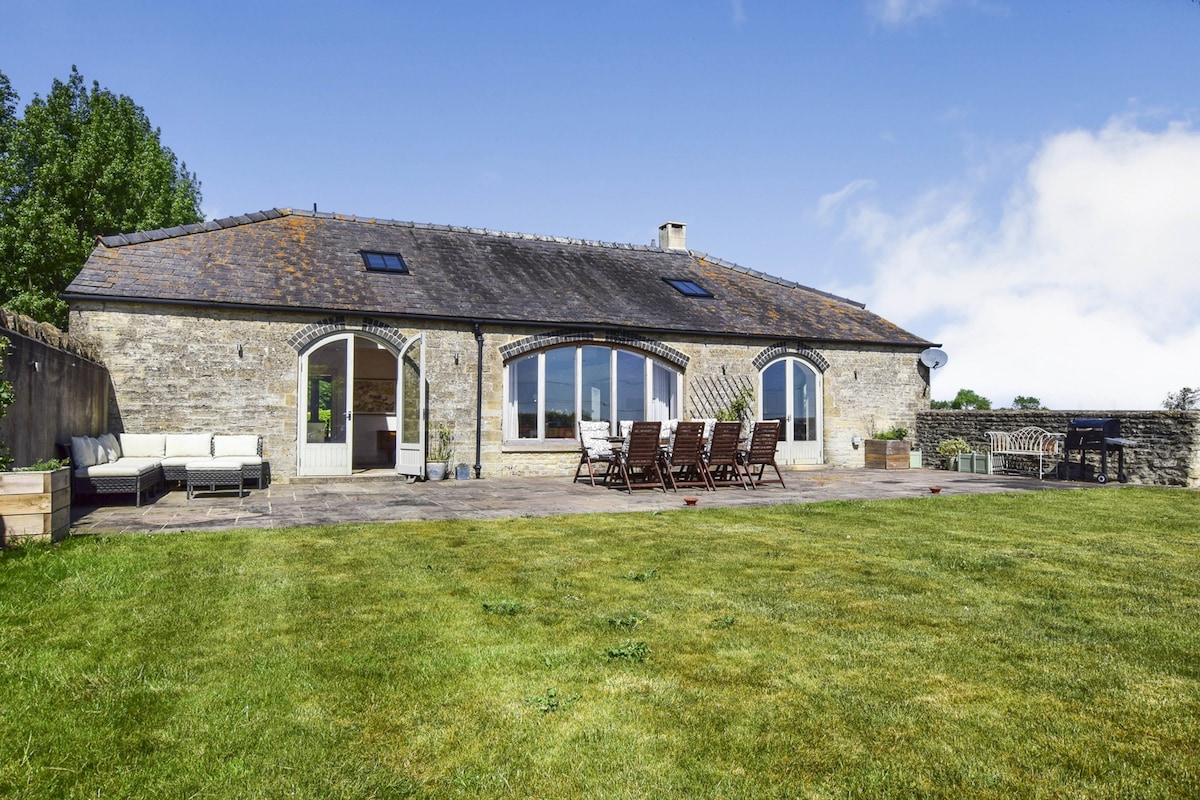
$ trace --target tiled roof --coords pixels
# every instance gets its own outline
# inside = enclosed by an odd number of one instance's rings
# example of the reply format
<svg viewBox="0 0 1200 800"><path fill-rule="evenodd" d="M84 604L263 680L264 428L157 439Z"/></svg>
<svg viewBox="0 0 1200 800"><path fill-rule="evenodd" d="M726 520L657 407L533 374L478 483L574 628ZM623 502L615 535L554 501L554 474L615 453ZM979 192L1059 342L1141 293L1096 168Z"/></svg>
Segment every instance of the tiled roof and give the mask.
<svg viewBox="0 0 1200 800"><path fill-rule="evenodd" d="M297 210L272 210L173 228L103 237L64 295L68 300L113 299L265 308L283 308L379 315L663 331L921 346L930 344L866 310L863 305L696 252L366 218ZM367 271L360 252L401 253L409 274ZM680 278L697 282L713 294L712 298L685 298L662 279Z"/></svg>

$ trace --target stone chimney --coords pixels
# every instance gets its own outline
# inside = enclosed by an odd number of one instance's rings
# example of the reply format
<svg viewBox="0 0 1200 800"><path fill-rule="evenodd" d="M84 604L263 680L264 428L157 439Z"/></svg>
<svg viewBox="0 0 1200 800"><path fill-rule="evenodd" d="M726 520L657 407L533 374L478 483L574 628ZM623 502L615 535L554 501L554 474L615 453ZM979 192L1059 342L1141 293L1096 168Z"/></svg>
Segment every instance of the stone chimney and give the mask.
<svg viewBox="0 0 1200 800"><path fill-rule="evenodd" d="M686 250L686 224L679 222L666 222L659 226L659 248L666 250Z"/></svg>

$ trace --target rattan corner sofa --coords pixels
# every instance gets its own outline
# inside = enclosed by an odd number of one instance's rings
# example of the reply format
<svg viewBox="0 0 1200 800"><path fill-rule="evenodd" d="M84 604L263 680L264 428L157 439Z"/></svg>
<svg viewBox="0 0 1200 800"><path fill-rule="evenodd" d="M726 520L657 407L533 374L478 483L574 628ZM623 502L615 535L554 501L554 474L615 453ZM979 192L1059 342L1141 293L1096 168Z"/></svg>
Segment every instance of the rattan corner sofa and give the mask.
<svg viewBox="0 0 1200 800"><path fill-rule="evenodd" d="M231 435L211 434L146 434L122 433L117 436L108 433L98 437L72 437L70 451L72 463L73 491L76 495L135 494L135 504L140 506L143 495L164 488L167 482L186 482L188 463L211 460L240 464L244 481L252 481L262 489L269 474L269 464L262 459L262 436L250 434Z"/></svg>

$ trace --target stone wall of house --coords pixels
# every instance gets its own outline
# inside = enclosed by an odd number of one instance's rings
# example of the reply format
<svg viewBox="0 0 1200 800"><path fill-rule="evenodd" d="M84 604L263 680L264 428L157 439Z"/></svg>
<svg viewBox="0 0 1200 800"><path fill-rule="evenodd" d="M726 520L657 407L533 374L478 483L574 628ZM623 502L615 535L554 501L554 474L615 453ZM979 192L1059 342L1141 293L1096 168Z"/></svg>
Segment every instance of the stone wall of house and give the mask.
<svg viewBox="0 0 1200 800"><path fill-rule="evenodd" d="M0 443L7 447L16 467L62 456L56 445L68 442L73 435L94 435L104 432L109 400L109 376L94 350L50 325L0 309L0 335L9 341L2 354L5 380L13 386L13 403L0 423Z"/></svg>
<svg viewBox="0 0 1200 800"><path fill-rule="evenodd" d="M109 407L108 430L115 432L165 432L235 434L252 433L264 436L264 456L271 461L273 476L294 474L296 431L297 358L287 339L300 325L294 321L265 322L245 312L226 312L218 316L207 310L160 306L79 303L70 309L70 329L75 335L94 344L106 360L113 386L113 399Z"/></svg>
<svg viewBox="0 0 1200 800"><path fill-rule="evenodd" d="M988 450L988 431L1015 431L1028 426L1036 426L1052 433L1066 433L1070 422L1077 418L1119 418L1122 436L1137 442L1125 448L1126 471L1131 483L1200 488L1200 411L1047 411L994 410L982 411L925 410L918 414L916 445L922 449L924 466L944 467L946 459L937 453L937 445L948 438L961 437L980 452ZM1088 454L1088 462L1099 466L1099 454ZM1115 480L1116 466L1110 463L1109 478Z"/></svg>
<svg viewBox="0 0 1200 800"><path fill-rule="evenodd" d="M854 444L855 438L864 439L876 432L899 426L914 430L918 411L929 408L928 369L920 364L918 352L884 348L866 349L849 346L829 346L817 349L791 347L788 352L826 362L823 374L824 454L826 465L858 469L865 465L862 448ZM761 357L779 343L769 340L753 340L731 345L728 339L663 337L654 340L689 357L682 388L684 418L711 417L743 386L757 392ZM500 474L561 475L574 469L579 459L573 445L507 443L501 444ZM485 375L493 376L498 388L502 382L503 364L499 356L499 347L545 330L531 329L488 334L488 353L493 357L485 366ZM502 424L503 392L493 394L494 405L485 404L485 418ZM492 444L502 442L501 430L493 431Z"/></svg>
<svg viewBox="0 0 1200 800"><path fill-rule="evenodd" d="M920 364L918 352L889 350L865 350L841 347L824 350L830 365L825 375L825 435L827 464L837 467L860 468L864 466L864 448L854 442L868 439L876 433L898 427L914 430L917 426L917 413L929 406L929 369Z"/></svg>
<svg viewBox="0 0 1200 800"><path fill-rule="evenodd" d="M263 434L265 456L271 461L274 480L287 480L296 474L298 431L298 358L294 337L325 319L319 315L273 313L267 322L251 313L145 305L77 303L71 310L71 330L93 342L108 364L115 392L108 426L110 430L239 433ZM836 466L863 466L863 456L852 440L895 425L916 427L916 410L928 405L928 375L913 352L832 347L819 350L796 349L824 363L825 461ZM454 454L450 463L476 466L477 372L479 345L471 325L400 321L387 322L406 338L423 332L430 427L446 422L453 430ZM547 331L540 327L498 329L483 326L482 427L479 436L481 477L571 474L579 460L576 443L523 443L504 440L504 360L501 347ZM756 386L763 353L778 343L762 340L731 344L729 340L662 337L646 346L671 348L689 357L681 390L685 417L712 416L712 386ZM359 330L370 322L346 314L347 330ZM705 380L709 397L699 390Z"/></svg>

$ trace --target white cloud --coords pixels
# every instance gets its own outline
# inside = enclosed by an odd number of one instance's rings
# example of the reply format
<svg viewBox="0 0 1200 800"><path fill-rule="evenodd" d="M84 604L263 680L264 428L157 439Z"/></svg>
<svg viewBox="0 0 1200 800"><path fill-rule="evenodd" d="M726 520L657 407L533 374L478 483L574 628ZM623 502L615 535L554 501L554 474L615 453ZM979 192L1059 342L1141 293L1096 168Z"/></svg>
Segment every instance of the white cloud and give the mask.
<svg viewBox="0 0 1200 800"><path fill-rule="evenodd" d="M904 214L891 214L864 203L847 210L847 233L858 241L874 262L871 285L838 290L867 301L872 310L915 332L942 343L952 360L934 375L934 398L947 399L966 386L1006 406L1016 394L1036 396L1052 408L1132 409L1158 407L1169 390L1200 384L1200 187L1200 133L1180 123L1152 132L1127 119L1113 119L1100 131L1069 131L1048 138L1027 165L1002 211L989 220L971 189L951 186L917 199Z"/></svg>
<svg viewBox="0 0 1200 800"><path fill-rule="evenodd" d="M732 12L732 17L735 27L741 28L745 21L745 13L743 0L731 0Z"/></svg>
<svg viewBox="0 0 1200 800"><path fill-rule="evenodd" d="M935 16L954 0L869 0L867 8L870 15L877 20L887 25L894 26L909 24L921 18Z"/></svg>
<svg viewBox="0 0 1200 800"><path fill-rule="evenodd" d="M817 211L818 219L824 222L830 222L837 211L845 206L852 197L875 187L875 181L864 179L858 179L848 184L838 191L824 195L820 198Z"/></svg>

